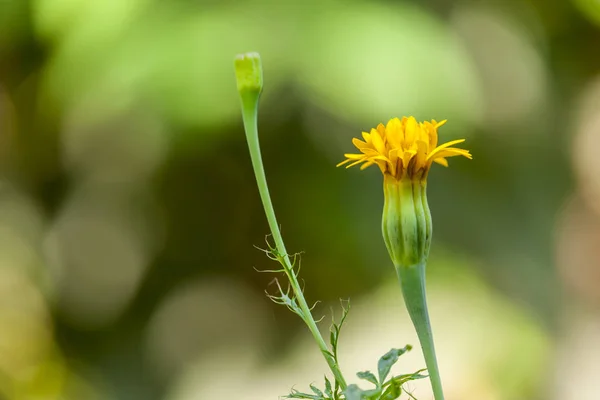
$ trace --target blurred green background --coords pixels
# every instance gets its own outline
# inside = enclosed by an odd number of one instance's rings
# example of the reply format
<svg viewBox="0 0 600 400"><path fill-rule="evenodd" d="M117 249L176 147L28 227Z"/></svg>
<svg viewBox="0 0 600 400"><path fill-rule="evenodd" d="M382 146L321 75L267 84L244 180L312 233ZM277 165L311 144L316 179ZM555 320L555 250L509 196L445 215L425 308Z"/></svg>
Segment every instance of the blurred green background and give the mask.
<svg viewBox="0 0 600 400"><path fill-rule="evenodd" d="M348 171L334 167L352 147L350 138L395 116L450 120L440 133L440 141L465 137L475 160L452 159L450 169L435 166L428 183L435 232L428 274L431 313L448 400L596 400L600 398L600 3L595 0L458 1L222 0L0 0L0 399L135 400L272 399L321 380L327 369L301 320L263 295L273 277L253 270L275 267L254 245L262 246L268 229L252 173L243 132L233 70L233 58L239 52L260 51L265 69L265 85L259 123L264 160L275 206L289 250L303 251L302 272L309 300L322 300L314 314L327 316L321 326L327 331L332 307L339 314L338 298L351 298L353 307L340 344L342 368L349 378L358 370L374 369L377 358L392 347L418 343L402 303L400 292L379 230L382 205L381 175L376 168ZM416 349L398 363L395 372L409 372L425 366ZM410 385L419 400L432 398L426 381Z"/></svg>

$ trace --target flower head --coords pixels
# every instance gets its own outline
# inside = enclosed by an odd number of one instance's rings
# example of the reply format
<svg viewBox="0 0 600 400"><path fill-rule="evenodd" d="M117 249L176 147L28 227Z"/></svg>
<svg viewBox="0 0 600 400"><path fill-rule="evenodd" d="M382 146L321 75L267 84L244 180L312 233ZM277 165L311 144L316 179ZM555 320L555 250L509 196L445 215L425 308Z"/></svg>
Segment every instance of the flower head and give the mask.
<svg viewBox="0 0 600 400"><path fill-rule="evenodd" d="M377 163L384 175L390 175L399 180L405 177L420 179L426 179L428 170L434 162L448 167L447 157L462 156L472 159L472 156L469 151L451 146L464 142L465 139L454 140L438 146L438 138L437 129L445 124L446 120L439 122L435 120L422 122L418 122L412 117L392 118L385 126L380 123L376 128L372 128L370 133L364 132L362 134L364 141L353 137L352 143L362 152L358 154L345 154L346 159L336 166L340 166L349 163L348 168L362 163L361 170Z"/></svg>
<svg viewBox="0 0 600 400"><path fill-rule="evenodd" d="M447 158L457 156L472 157L469 151L451 146L464 142L464 138L438 145L437 129L447 121L429 121L417 122L414 117L404 117L402 119L392 118L385 126L381 124L367 132L362 133L364 141L354 138L352 143L360 150L360 154L345 154L346 159L337 166L348 164L347 168L360 164L362 170L376 163L383 174L384 204L382 216L382 232L384 241L399 278L406 306L419 338L436 400L444 400L428 313L425 295L425 268L431 244L432 234L432 220L426 193L428 172L433 162L448 166Z"/></svg>

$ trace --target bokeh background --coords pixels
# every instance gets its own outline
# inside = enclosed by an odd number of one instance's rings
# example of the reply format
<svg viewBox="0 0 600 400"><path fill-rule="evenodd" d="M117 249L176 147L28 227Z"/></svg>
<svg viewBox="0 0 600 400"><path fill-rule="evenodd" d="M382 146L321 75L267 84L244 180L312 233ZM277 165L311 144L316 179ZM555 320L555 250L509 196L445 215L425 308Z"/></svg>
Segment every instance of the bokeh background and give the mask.
<svg viewBox="0 0 600 400"><path fill-rule="evenodd" d="M263 246L268 229L252 173L241 122L232 61L239 52L260 51L265 69L265 86L259 121L264 161L275 207L289 250L302 251L302 275L310 301L321 300L314 312L327 332L332 308L339 317L339 299L352 298L352 309L340 343L342 370L355 383L354 372L375 368L378 357L391 348L417 342L380 234L381 174L374 167L364 172L334 168L360 132L394 116L413 115L420 119L449 119L440 134L442 141L465 137L475 160L452 159L448 170L436 165L428 184L435 233L428 275L430 304L443 378L449 400L596 400L600 398L600 3L595 0L456 1L226 0L0 0L0 398L8 400L193 400L218 399L267 400L321 381L327 368L300 319L264 297L274 276L254 271L275 267L254 245ZM408 373L425 366L419 351L413 349L393 370ZM419 400L432 398L426 381L409 385Z"/></svg>

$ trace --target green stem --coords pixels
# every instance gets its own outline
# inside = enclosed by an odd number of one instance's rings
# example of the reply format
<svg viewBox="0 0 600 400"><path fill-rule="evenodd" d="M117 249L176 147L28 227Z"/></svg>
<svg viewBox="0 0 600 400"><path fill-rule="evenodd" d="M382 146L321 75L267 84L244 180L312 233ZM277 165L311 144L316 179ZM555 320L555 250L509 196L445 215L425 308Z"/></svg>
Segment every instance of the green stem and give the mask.
<svg viewBox="0 0 600 400"><path fill-rule="evenodd" d="M340 387L345 390L347 386L346 382L335 360L332 356L319 330L304 296L285 247L279 228L271 200L267 183L260 150L257 126L258 95L248 94L242 101L242 109L244 126L254 171L261 199L272 235L278 252L283 255L285 264L284 266L285 270L298 304L304 315L304 320L307 325Z"/></svg>
<svg viewBox="0 0 600 400"><path fill-rule="evenodd" d="M435 350L432 331L427 306L425 290L425 262L411 266L395 266L401 286L406 306L418 336L425 360L429 375L434 395L435 400L444 400L442 385Z"/></svg>

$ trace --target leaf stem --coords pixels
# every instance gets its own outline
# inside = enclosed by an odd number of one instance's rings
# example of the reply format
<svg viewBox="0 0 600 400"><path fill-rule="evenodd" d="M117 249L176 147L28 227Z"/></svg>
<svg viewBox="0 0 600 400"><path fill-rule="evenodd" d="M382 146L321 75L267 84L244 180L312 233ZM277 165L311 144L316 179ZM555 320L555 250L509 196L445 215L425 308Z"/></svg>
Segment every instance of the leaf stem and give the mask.
<svg viewBox="0 0 600 400"><path fill-rule="evenodd" d="M337 364L319 330L304 296L284 244L279 228L270 196L263 165L258 136L257 121L259 95L254 93L244 93L242 97L242 112L245 131L254 171L261 199L271 232L278 252L283 256L285 272L289 280L297 302L304 316L304 320L313 336L335 378L338 382L342 390L346 390L347 384Z"/></svg>

